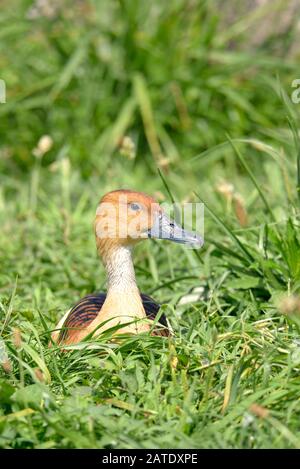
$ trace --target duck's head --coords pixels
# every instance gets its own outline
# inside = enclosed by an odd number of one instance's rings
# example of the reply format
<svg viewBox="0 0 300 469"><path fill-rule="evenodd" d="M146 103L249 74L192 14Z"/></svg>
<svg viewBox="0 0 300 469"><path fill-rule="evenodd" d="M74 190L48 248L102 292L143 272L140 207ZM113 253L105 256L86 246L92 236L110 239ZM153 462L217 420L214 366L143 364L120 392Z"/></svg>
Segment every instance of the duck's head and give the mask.
<svg viewBox="0 0 300 469"><path fill-rule="evenodd" d="M97 208L95 223L95 230L97 246L101 254L117 246L133 246L138 242L149 238L153 238L169 240L178 243L185 244L197 248L203 246L203 239L198 235L188 231L179 226L175 221L170 219L156 200L152 197L144 193L127 190L117 190L108 193L102 197Z"/></svg>

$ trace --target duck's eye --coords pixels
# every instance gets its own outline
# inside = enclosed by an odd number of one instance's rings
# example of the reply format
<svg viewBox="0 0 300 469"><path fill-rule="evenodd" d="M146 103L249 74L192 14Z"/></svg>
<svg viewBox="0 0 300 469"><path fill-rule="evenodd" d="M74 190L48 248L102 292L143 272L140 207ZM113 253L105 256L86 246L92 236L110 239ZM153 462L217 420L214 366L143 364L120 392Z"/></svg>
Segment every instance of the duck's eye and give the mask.
<svg viewBox="0 0 300 469"><path fill-rule="evenodd" d="M137 211L141 209L141 206L137 203L131 203L130 205L130 209L134 211Z"/></svg>

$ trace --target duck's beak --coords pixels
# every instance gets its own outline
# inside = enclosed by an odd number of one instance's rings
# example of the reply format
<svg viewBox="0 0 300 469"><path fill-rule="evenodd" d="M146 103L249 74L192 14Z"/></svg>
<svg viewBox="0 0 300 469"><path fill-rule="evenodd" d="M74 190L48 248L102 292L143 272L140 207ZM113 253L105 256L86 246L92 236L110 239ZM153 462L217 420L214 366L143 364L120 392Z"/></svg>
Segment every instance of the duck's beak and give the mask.
<svg viewBox="0 0 300 469"><path fill-rule="evenodd" d="M187 231L180 226L174 221L169 219L165 213L161 212L155 216L154 222L152 228L148 230L147 234L149 238L163 239L172 241L178 243L188 245L196 249L202 247L204 243L204 241L202 237L194 232Z"/></svg>

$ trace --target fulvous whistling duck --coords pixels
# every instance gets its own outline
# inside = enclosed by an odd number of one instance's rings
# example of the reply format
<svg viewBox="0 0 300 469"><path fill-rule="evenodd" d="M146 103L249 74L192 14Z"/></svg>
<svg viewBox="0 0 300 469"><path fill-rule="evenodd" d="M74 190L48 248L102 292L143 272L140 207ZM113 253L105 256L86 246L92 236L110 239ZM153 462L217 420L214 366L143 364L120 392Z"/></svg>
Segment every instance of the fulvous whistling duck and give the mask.
<svg viewBox="0 0 300 469"><path fill-rule="evenodd" d="M203 240L197 235L183 229L168 217L160 205L156 202L154 198L143 193L129 190L116 190L103 196L97 208L95 222L95 230L97 249L105 268L108 280L107 294L103 293L97 293L85 296L61 319L52 335L52 340L61 345L71 345L79 342L92 332L94 337L117 325L117 334L133 334L149 331L160 307L153 299L146 295L141 294L137 286L131 253L132 249L139 241L150 238L161 238L196 247L202 246ZM155 329L152 334L169 335L170 331L165 316L161 315L159 322L160 327Z"/></svg>

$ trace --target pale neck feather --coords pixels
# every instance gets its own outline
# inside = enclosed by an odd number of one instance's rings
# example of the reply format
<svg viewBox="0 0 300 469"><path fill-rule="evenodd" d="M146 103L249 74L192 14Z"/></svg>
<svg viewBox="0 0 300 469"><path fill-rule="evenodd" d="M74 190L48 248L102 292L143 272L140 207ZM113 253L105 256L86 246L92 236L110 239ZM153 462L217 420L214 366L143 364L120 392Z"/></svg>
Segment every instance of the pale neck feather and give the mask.
<svg viewBox="0 0 300 469"><path fill-rule="evenodd" d="M129 323L137 319L140 320L147 318L145 312L139 290L136 282L134 268L130 248L125 246L115 246L102 257L107 274L108 282L107 294L106 299L101 309L101 312L91 325L92 328L105 321L109 320L105 325L96 331L96 335L107 329L119 324ZM149 324L144 321L138 321L118 330L118 333L137 333L149 330Z"/></svg>
<svg viewBox="0 0 300 469"><path fill-rule="evenodd" d="M131 251L130 247L122 246L118 246L111 250L107 256L103 260L105 268L107 273L108 283L108 295L113 294L115 295L138 291L132 259Z"/></svg>

